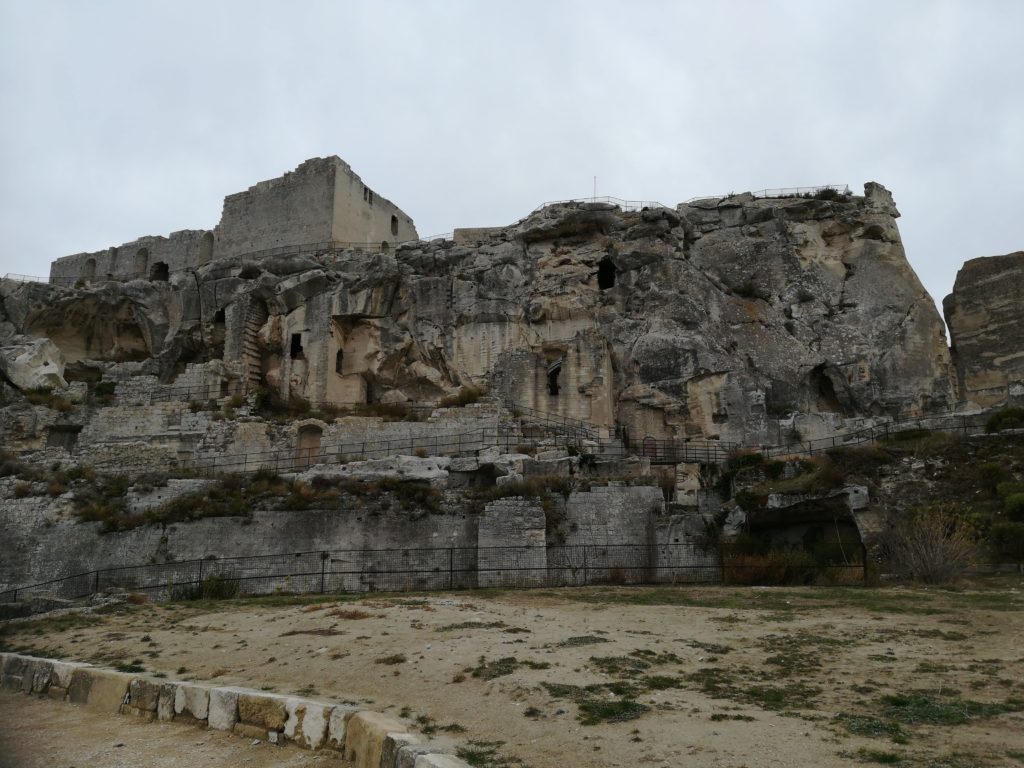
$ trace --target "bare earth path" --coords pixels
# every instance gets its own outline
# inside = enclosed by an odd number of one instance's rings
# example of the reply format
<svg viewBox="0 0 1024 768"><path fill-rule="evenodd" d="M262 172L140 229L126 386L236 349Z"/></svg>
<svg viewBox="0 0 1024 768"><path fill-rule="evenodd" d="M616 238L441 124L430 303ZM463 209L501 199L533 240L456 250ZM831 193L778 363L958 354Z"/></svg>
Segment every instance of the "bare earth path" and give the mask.
<svg viewBox="0 0 1024 768"><path fill-rule="evenodd" d="M170 723L146 723L135 718L91 713L77 706L4 691L0 693L0 768L212 768L342 768L349 765L330 753L315 754L292 747L278 747L225 733Z"/></svg>
<svg viewBox="0 0 1024 768"><path fill-rule="evenodd" d="M477 751L478 765L592 768L655 766L789 768L870 764L972 768L1024 765L1024 588L1017 578L956 591L913 589L696 587L662 588L605 587L538 591L268 599L138 606L99 616L43 619L7 625L0 638L6 648L109 664L135 661L151 673L356 702L419 721L419 727L449 735Z"/></svg>

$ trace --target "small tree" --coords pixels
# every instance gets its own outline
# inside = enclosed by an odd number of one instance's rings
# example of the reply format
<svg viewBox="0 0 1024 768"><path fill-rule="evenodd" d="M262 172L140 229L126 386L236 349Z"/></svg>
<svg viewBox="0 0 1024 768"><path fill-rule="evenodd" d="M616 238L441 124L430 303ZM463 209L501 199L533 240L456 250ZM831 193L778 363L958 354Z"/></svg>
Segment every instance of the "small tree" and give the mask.
<svg viewBox="0 0 1024 768"><path fill-rule="evenodd" d="M936 504L918 508L891 524L883 548L889 566L902 578L930 584L947 583L956 579L974 560L977 552L976 533L960 504Z"/></svg>

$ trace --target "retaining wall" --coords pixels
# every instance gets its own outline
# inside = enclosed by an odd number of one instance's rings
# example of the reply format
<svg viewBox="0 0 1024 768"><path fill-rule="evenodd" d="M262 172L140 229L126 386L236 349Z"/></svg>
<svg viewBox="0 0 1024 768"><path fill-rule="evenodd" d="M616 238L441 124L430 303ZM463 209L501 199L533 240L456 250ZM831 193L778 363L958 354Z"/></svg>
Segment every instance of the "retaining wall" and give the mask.
<svg viewBox="0 0 1024 768"><path fill-rule="evenodd" d="M147 720L174 721L184 724L226 731L276 744L290 743L309 750L330 749L341 753L358 768L469 768L467 763L447 753L451 745L422 741L406 724L383 714L346 705L237 687L218 687L192 682L163 680L105 669L82 663L53 660L10 653L0 653L0 688L78 705L100 714L123 714Z"/></svg>

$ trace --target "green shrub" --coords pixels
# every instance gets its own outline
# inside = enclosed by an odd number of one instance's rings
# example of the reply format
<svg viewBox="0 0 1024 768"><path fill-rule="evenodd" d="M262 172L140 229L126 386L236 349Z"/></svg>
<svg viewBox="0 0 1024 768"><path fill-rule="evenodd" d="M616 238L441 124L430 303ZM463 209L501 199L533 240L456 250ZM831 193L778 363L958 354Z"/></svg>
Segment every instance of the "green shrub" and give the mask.
<svg viewBox="0 0 1024 768"><path fill-rule="evenodd" d="M997 522L992 525L989 536L990 544L997 555L1019 563L1024 562L1024 522Z"/></svg>
<svg viewBox="0 0 1024 768"><path fill-rule="evenodd" d="M95 384L91 393L92 399L95 404L103 406L109 405L114 402L116 386L116 382L110 381L100 381Z"/></svg>
<svg viewBox="0 0 1024 768"><path fill-rule="evenodd" d="M986 462L977 467L978 478L985 491L991 495L994 495L999 484L1003 483L1011 478L1009 471L1004 464L996 462Z"/></svg>
<svg viewBox="0 0 1024 768"><path fill-rule="evenodd" d="M1004 499L1011 495L1024 493L1024 482L1019 482L1014 481L1010 482L1002 482L997 485L996 490L998 496Z"/></svg>
<svg viewBox="0 0 1024 768"><path fill-rule="evenodd" d="M987 433L992 433L1007 429L1024 427L1024 407L1009 407L1000 410L994 413L987 419L985 427Z"/></svg>
<svg viewBox="0 0 1024 768"><path fill-rule="evenodd" d="M1004 510L1007 516L1011 521L1018 522L1024 522L1024 493L1016 493L1006 497L1004 501Z"/></svg>
<svg viewBox="0 0 1024 768"><path fill-rule="evenodd" d="M841 193L835 189L830 187L826 187L816 191L813 195L813 199L828 201L839 201L843 199L843 197Z"/></svg>
<svg viewBox="0 0 1024 768"><path fill-rule="evenodd" d="M238 597L241 591L241 586L239 580L218 574L213 574L203 579L202 583L196 584L192 583L172 586L170 590L170 600L213 600L232 599Z"/></svg>
<svg viewBox="0 0 1024 768"><path fill-rule="evenodd" d="M741 452L732 456L729 460L727 465L729 469L734 471L749 467L761 465L765 460L764 454L758 452Z"/></svg>

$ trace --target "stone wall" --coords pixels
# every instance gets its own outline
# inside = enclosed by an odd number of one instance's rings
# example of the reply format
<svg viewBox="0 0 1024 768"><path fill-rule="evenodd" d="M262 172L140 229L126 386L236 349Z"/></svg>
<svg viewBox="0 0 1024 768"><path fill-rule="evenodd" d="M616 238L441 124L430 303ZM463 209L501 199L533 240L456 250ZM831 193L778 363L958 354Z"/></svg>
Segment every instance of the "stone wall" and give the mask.
<svg viewBox="0 0 1024 768"><path fill-rule="evenodd" d="M233 258L268 249L332 242L368 244L378 247L392 247L398 243L418 238L412 219L394 204L370 190L343 160L333 157L309 159L283 176L257 183L247 190L225 197L220 223L212 230L182 230L166 236L147 236L101 251L76 254L57 259L51 265L49 278L57 284L89 283L107 280L167 280L170 275L196 268L222 258Z"/></svg>

